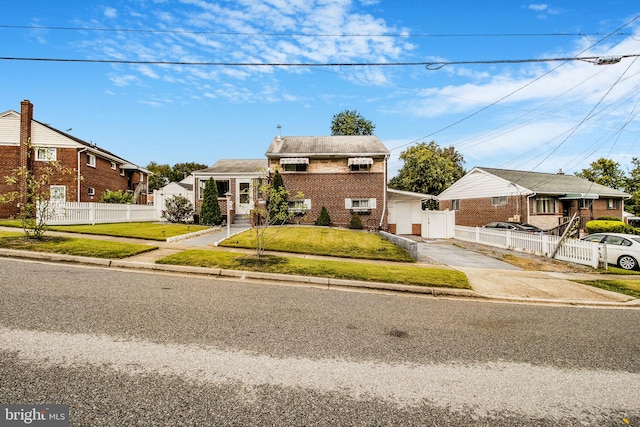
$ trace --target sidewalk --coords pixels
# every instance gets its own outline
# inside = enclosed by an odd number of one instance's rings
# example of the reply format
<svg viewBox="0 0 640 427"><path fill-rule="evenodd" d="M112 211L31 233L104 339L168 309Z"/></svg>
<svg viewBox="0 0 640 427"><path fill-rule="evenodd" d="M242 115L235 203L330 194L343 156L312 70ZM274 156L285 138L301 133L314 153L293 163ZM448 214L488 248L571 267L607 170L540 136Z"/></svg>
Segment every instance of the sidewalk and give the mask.
<svg viewBox="0 0 640 427"><path fill-rule="evenodd" d="M508 302L557 304L591 306L640 308L640 300L621 294L573 282L572 279L591 280L603 278L603 274L565 273L552 273L522 270L509 264L446 242L426 242L420 244L419 252L429 265L458 269L466 275L473 290L437 288L395 284L362 282L346 280L241 271L233 271L208 268L164 265L154 263L158 259L188 249L229 250L212 246L216 242L227 237L227 229L218 232L174 242L151 242L147 240L90 235L73 234L73 236L94 239L139 243L158 246L157 250L151 251L122 260L107 260L73 256L0 249L0 257L15 257L57 262L67 262L118 268L138 269L226 277L243 280L286 282L332 288L352 288L454 297L465 297ZM232 228L231 233L240 232L242 228ZM70 235L51 231L49 235ZM238 252L251 252L243 249L233 249Z"/></svg>

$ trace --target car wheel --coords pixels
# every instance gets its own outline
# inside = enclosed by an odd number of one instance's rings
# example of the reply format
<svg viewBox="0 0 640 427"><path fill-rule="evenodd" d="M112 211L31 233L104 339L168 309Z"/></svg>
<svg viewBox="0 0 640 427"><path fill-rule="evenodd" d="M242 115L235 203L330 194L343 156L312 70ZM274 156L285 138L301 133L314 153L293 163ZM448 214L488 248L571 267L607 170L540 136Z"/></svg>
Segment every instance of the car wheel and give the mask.
<svg viewBox="0 0 640 427"><path fill-rule="evenodd" d="M638 264L636 260L632 256L626 255L622 255L618 260L618 266L623 269L628 270L632 270L636 268Z"/></svg>

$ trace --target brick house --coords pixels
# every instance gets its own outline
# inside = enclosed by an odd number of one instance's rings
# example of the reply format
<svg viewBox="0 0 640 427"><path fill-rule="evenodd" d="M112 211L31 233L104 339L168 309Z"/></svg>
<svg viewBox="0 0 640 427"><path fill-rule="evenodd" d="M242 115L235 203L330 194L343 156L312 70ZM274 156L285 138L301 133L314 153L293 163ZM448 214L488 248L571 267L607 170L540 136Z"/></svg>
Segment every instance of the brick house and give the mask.
<svg viewBox="0 0 640 427"><path fill-rule="evenodd" d="M353 213L358 213L364 226L372 229L387 228L387 195L386 191L388 150L376 136L276 136L266 152L269 170L273 172L277 169L282 176L286 189L293 195L301 192L304 196L304 200L290 200L291 208L304 204L307 215L299 219L301 223L313 224L319 215L323 206L327 209L333 224L337 226L348 226Z"/></svg>
<svg viewBox="0 0 640 427"><path fill-rule="evenodd" d="M75 172L74 176L64 176L50 188L50 196L61 200L83 202L99 201L102 195L107 189L113 191L131 191L134 195L135 203L146 204L148 171L131 163L126 160L95 145L81 140L46 124L33 119L33 104L25 99L21 104L20 113L10 110L0 114L0 177L10 176L17 167L28 167L37 176L38 170L51 161L55 161ZM0 204L0 217L6 218L15 215L20 211L17 202L13 204ZM0 182L0 194L15 190L15 186L8 186L3 178ZM33 151L28 155L29 141Z"/></svg>
<svg viewBox="0 0 640 427"><path fill-rule="evenodd" d="M204 188L207 181L213 177L217 185L218 199L222 215L226 220L227 212L227 192L231 200L229 210L232 221L234 216L245 216L249 214L255 203L255 183L263 177L267 170L267 159L222 159L209 168L193 171L192 175L194 179L193 188L193 202L195 211L199 214L202 205Z"/></svg>
<svg viewBox="0 0 640 427"><path fill-rule="evenodd" d="M512 221L532 224L545 230L549 230L564 224L577 212L581 229L586 222L604 216L623 219L624 200L629 198L629 194L571 175L546 173L475 167L438 196L441 210L456 210L456 225L473 226L481 226L493 221Z"/></svg>

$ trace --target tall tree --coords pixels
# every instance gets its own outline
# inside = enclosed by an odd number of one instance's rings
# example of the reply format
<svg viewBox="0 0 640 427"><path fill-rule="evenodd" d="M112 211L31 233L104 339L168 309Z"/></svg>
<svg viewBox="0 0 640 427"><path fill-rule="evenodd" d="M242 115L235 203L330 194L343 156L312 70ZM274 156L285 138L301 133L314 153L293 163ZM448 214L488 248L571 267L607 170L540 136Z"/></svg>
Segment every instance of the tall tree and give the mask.
<svg viewBox="0 0 640 427"><path fill-rule="evenodd" d="M200 215L200 224L205 225L217 225L221 224L222 220L220 208L218 201L218 194L216 182L213 178L210 178L205 185L203 193L203 200Z"/></svg>
<svg viewBox="0 0 640 427"><path fill-rule="evenodd" d="M584 169L580 172L575 173L575 176L618 190L625 188L627 183L624 171L620 167L619 163L609 159L601 158L590 164L590 167Z"/></svg>
<svg viewBox="0 0 640 427"><path fill-rule="evenodd" d="M625 210L634 214L635 215L640 215L640 158L634 157L631 162L634 167L630 172L626 182L625 191L631 195L631 199L625 202Z"/></svg>
<svg viewBox="0 0 640 427"><path fill-rule="evenodd" d="M193 162L181 163L175 164L172 168L171 181L180 181L190 175L194 170L198 170L207 168L208 166L204 164Z"/></svg>
<svg viewBox="0 0 640 427"><path fill-rule="evenodd" d="M148 189L151 193L154 190L159 189L171 182L172 170L170 165L166 164L159 164L152 161L145 167L152 173L148 179Z"/></svg>
<svg viewBox="0 0 640 427"><path fill-rule="evenodd" d="M440 147L432 140L428 143L422 142L407 149L400 154L400 158L404 163L398 174L390 180L389 187L400 190L435 195L439 194L459 179L465 174L463 166L464 161L463 156L452 147L444 148Z"/></svg>
<svg viewBox="0 0 640 427"><path fill-rule="evenodd" d="M356 110L345 110L335 115L334 114L331 124L331 129L332 135L372 135L375 128L375 125L370 121L361 116Z"/></svg>

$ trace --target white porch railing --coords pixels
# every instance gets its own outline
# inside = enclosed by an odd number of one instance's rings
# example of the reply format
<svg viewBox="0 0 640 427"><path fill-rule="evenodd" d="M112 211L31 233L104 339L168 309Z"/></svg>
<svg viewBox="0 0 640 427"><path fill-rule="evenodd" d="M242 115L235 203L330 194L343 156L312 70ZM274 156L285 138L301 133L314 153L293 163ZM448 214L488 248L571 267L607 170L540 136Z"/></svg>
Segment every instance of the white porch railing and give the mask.
<svg viewBox="0 0 640 427"><path fill-rule="evenodd" d="M509 230L500 230L477 227L455 226L454 230L456 239L517 251L525 252L547 257L551 255L561 240L562 237L536 233L528 233ZM588 242L576 239L568 238L562 244L555 255L555 259L586 265L597 268L600 260L599 253L599 247L597 243Z"/></svg>
<svg viewBox="0 0 640 427"><path fill-rule="evenodd" d="M55 203L49 204L44 214L47 218L47 224L52 225L94 224L101 223L136 222L153 221L160 220L157 216L156 211L154 206L144 205L120 204L84 202L75 202Z"/></svg>

